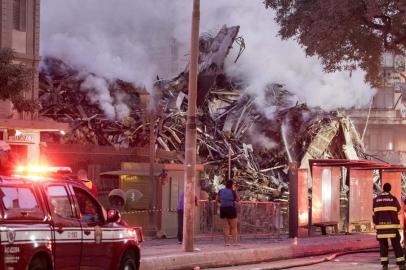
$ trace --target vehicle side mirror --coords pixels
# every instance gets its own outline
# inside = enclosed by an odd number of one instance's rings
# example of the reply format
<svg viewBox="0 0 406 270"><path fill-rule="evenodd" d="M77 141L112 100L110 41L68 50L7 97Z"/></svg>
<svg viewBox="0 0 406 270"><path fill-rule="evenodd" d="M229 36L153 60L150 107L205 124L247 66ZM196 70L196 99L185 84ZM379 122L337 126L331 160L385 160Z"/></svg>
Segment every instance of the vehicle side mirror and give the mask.
<svg viewBox="0 0 406 270"><path fill-rule="evenodd" d="M121 215L119 211L115 209L109 209L107 212L107 222L109 223L113 223L118 221L121 217Z"/></svg>

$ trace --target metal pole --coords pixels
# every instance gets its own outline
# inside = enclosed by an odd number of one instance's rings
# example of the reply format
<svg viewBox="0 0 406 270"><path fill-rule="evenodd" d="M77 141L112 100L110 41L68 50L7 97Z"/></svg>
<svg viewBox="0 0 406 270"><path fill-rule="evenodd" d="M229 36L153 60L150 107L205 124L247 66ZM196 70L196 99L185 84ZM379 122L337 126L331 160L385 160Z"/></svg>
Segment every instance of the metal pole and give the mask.
<svg viewBox="0 0 406 270"><path fill-rule="evenodd" d="M198 69L199 37L200 5L200 0L193 0L193 7L192 23L191 36L191 48L189 68L189 81L187 121L186 128L185 159L184 196L184 204L183 249L187 252L194 252L194 204L195 190L196 145L196 109L197 87Z"/></svg>
<svg viewBox="0 0 406 270"><path fill-rule="evenodd" d="M308 199L308 204L309 202L308 209L308 237L312 236L312 206L313 200L312 202L313 194L313 180L312 178L312 183L309 196ZM312 171L311 173L311 178L312 176Z"/></svg>
<svg viewBox="0 0 406 270"><path fill-rule="evenodd" d="M347 170L347 177L346 182L348 185L348 197L346 212L346 217L345 224L346 230L345 234L350 234L350 219L351 195L352 190L351 189L351 169L348 165Z"/></svg>
<svg viewBox="0 0 406 270"><path fill-rule="evenodd" d="M298 183L298 171L297 162L294 161L289 164L288 177L289 175L289 238L293 238L298 236Z"/></svg>
<svg viewBox="0 0 406 270"><path fill-rule="evenodd" d="M228 179L231 179L231 145L228 145Z"/></svg>
<svg viewBox="0 0 406 270"><path fill-rule="evenodd" d="M153 231L157 230L157 226L156 221L155 214L157 199L157 192L158 194L157 183L154 173L155 169L154 167L155 163L155 118L152 109L149 112L149 120L150 124L149 128L149 144L150 160L149 173L151 184L151 197L149 203L149 221L150 227Z"/></svg>
<svg viewBox="0 0 406 270"><path fill-rule="evenodd" d="M308 176L308 180L308 189L309 192L308 197L308 237L311 237L312 235L312 218L313 194L313 182L314 184L313 177L313 166L310 166L309 170L310 176L310 180Z"/></svg>

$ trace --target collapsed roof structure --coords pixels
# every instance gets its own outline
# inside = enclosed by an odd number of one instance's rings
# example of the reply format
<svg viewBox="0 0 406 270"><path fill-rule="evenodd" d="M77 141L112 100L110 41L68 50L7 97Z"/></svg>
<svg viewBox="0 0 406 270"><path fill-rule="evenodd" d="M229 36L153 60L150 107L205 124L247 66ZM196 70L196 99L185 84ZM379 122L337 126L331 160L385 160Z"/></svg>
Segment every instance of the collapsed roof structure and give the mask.
<svg viewBox="0 0 406 270"><path fill-rule="evenodd" d="M224 26L215 37L204 35L200 40L198 91L197 147L198 161L206 165L206 176L201 181L203 188L213 193L228 172L228 160L231 159L232 170L243 199L269 200L279 195L281 188L287 186L287 167L290 159L298 161L301 167L308 167L308 159L355 159L364 158L362 143L350 119L343 112L329 112L308 108L305 104L297 102L292 94L279 84L270 84L265 90L266 106L272 107L273 114L269 115L258 104L255 97L244 91L244 85L238 79L228 77L224 71L224 62L233 44L239 44L241 53L244 48L244 41L238 37L239 26L229 27ZM82 144L110 145L119 148L125 148L149 145L149 128L154 128L157 148L178 153L178 159L170 162L183 163L187 102L187 92L188 68L172 80L156 80L153 99L155 103L154 118L149 117L149 109L142 101L143 89L136 88L130 83L119 80L113 81L104 80L111 97L116 97L129 108L129 115L116 119L109 119L101 108L102 100L90 96L83 86L89 76L97 76L75 70L58 59L46 58L40 74L40 99L43 107L40 114L58 121L70 122L71 130L63 139L64 143Z"/></svg>

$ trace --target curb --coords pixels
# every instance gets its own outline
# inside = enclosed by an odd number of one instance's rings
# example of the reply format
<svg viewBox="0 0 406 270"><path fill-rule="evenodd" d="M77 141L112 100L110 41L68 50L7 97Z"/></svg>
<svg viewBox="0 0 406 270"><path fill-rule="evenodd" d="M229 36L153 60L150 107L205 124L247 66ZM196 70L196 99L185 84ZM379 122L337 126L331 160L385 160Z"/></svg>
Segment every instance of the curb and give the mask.
<svg viewBox="0 0 406 270"><path fill-rule="evenodd" d="M378 243L374 237L370 239L338 240L334 242L303 244L296 245L292 244L282 244L278 246L273 246L268 247L223 251L215 251L175 254L177 255L154 256L141 259L141 270L190 270L197 266L203 268L227 266L258 263L268 261L272 261L311 256L321 255L349 251L353 251L378 247Z"/></svg>

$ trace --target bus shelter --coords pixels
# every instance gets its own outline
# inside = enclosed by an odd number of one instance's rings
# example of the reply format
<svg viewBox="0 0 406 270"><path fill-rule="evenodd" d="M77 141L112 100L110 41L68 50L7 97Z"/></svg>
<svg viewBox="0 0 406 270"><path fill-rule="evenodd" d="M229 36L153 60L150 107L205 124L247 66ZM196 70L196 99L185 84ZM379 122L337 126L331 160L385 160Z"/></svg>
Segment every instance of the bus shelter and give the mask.
<svg viewBox="0 0 406 270"><path fill-rule="evenodd" d="M309 196L308 230L309 237L314 227L320 227L322 231L322 235L326 233L326 227L331 226L335 232L339 232L339 224L343 225L345 232L349 233L354 228L361 228L372 229L372 217L373 213L372 209L374 185L374 173L379 173L382 185L389 182L392 186L392 193L401 203L401 178L402 172L406 171L406 167L368 160L347 160L341 159L319 160L314 159L309 161L310 174L312 179L311 186L311 196ZM343 201L343 193L349 194L347 195Z"/></svg>

